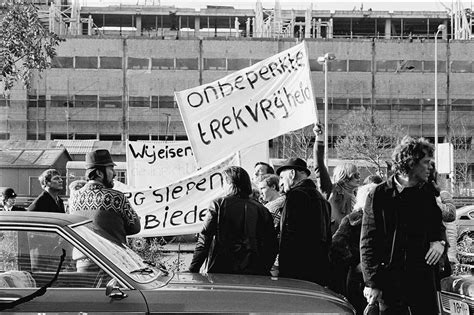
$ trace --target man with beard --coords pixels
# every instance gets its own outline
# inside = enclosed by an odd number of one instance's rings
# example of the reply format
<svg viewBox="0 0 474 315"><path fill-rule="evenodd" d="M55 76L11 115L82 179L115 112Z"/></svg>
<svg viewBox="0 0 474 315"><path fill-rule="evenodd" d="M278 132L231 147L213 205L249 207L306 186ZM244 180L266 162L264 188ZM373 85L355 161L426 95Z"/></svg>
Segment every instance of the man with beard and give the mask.
<svg viewBox="0 0 474 315"><path fill-rule="evenodd" d="M323 285L328 285L330 272L329 265L329 250L331 243L330 219L331 215L330 203L321 195L313 181L309 178L310 172L305 161L299 158L290 158L276 171L280 178L280 185L286 196L281 217L280 224L279 276L310 281Z"/></svg>
<svg viewBox="0 0 474 315"><path fill-rule="evenodd" d="M70 207L70 213L87 217L93 219L94 224L101 229L101 232L105 232L108 239L118 244L126 244L126 236L135 234L140 231L140 221L138 216L123 193L113 189L113 179L116 175L114 168L114 164L108 150L100 149L86 154L86 178L88 181L77 193Z"/></svg>

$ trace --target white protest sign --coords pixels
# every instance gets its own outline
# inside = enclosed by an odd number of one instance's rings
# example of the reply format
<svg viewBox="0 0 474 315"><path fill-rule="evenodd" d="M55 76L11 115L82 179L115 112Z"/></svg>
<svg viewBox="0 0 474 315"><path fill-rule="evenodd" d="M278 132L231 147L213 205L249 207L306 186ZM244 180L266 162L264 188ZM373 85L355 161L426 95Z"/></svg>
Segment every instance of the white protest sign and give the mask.
<svg viewBox="0 0 474 315"><path fill-rule="evenodd" d="M451 143L439 143L438 146L438 151L434 153L437 155L437 161L436 170L437 170L439 174L450 174L454 169L453 144Z"/></svg>
<svg viewBox="0 0 474 315"><path fill-rule="evenodd" d="M201 170L186 178L167 186L156 188L129 191L124 192L132 206L141 218L141 231L132 237L148 237L191 234L200 232L210 202L223 194L223 177L221 172L228 166L239 164L238 155L234 155L224 159L206 168Z"/></svg>
<svg viewBox="0 0 474 315"><path fill-rule="evenodd" d="M163 142L161 141L127 141L126 146L127 182L129 186L138 188L159 187L167 185L185 177L195 172L197 168L193 155L192 149L188 141Z"/></svg>
<svg viewBox="0 0 474 315"><path fill-rule="evenodd" d="M198 166L204 166L231 153L311 124L317 120L314 99L310 77L310 70L307 49L304 43L302 43L249 67L231 74L211 83L175 93L176 98L181 114Z"/></svg>
<svg viewBox="0 0 474 315"><path fill-rule="evenodd" d="M263 142L247 148L243 149L239 151L240 155L240 166L246 170L251 178L255 177L254 176L254 172L255 164L262 161L268 163L269 159L269 148L268 141Z"/></svg>

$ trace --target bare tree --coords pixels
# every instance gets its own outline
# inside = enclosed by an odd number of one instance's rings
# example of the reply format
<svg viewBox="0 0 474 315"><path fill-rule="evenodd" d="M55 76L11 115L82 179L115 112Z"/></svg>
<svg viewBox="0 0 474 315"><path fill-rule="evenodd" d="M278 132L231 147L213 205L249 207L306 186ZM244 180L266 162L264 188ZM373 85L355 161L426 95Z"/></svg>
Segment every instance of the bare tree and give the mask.
<svg viewBox="0 0 474 315"><path fill-rule="evenodd" d="M454 190L456 195L466 196L470 196L471 176L469 166L474 157L474 153L472 149L472 139L474 132L474 128L470 127L465 117L461 117L458 122L452 125L451 136L449 140L453 145L454 149L453 156L454 154Z"/></svg>
<svg viewBox="0 0 474 315"><path fill-rule="evenodd" d="M312 125L286 134L281 137L281 146L282 154L281 156L285 159L293 157L299 157L307 161L313 157L313 152L312 150L314 142L314 134L312 130Z"/></svg>
<svg viewBox="0 0 474 315"><path fill-rule="evenodd" d="M21 81L28 88L30 84L32 73L35 70L40 72L50 67L52 58L56 55L55 48L61 40L58 36L43 27L38 16L38 9L31 1L25 0L7 0L6 4L6 13L2 22L2 34L0 50L0 56L3 60L3 64L1 70L1 79L4 84L4 91L10 90L16 81Z"/></svg>
<svg viewBox="0 0 474 315"><path fill-rule="evenodd" d="M404 132L400 124L392 122L382 117L378 112L362 107L360 110L352 111L342 122L340 129L342 134L337 140L335 146L338 157L345 159L359 159L367 161L370 165L376 169L378 174L383 174L382 170L386 167L386 162L389 158L392 150L403 136ZM371 172L371 168L367 167L368 171Z"/></svg>

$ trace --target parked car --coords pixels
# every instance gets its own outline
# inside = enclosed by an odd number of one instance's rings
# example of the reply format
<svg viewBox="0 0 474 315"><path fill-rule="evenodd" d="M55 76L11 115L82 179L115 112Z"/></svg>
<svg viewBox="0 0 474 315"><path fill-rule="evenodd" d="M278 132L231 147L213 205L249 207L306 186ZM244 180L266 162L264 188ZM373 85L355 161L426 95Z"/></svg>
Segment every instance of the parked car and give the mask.
<svg viewBox="0 0 474 315"><path fill-rule="evenodd" d="M1 212L0 217L0 309L12 312L50 313L73 312L77 313L106 312L113 314L147 314L159 312L198 312L202 313L215 312L253 313L292 312L348 314L355 314L353 307L342 297L314 283L290 279L255 276L180 273L174 274L143 261L133 250L109 241L103 231L96 228L90 220L75 215L33 212Z"/></svg>
<svg viewBox="0 0 474 315"><path fill-rule="evenodd" d="M456 218L459 220L474 220L474 205L468 205L457 209L456 212Z"/></svg>
<svg viewBox="0 0 474 315"><path fill-rule="evenodd" d="M474 314L474 220L466 219L459 219L457 230L458 234L457 243L457 254L459 263L456 267L458 272L461 271L461 274L454 275L441 280L440 305L442 310L442 314L449 314L470 315ZM462 214L469 213L469 209Z"/></svg>

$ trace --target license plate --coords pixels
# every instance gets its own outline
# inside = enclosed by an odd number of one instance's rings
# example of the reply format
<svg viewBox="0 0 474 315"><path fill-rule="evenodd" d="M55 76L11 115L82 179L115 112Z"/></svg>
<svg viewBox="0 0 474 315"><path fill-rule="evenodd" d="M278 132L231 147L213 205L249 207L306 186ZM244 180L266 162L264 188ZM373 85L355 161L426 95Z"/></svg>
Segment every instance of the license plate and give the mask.
<svg viewBox="0 0 474 315"><path fill-rule="evenodd" d="M450 314L463 315L469 315L469 307L467 303L455 300L449 299L450 310Z"/></svg>

